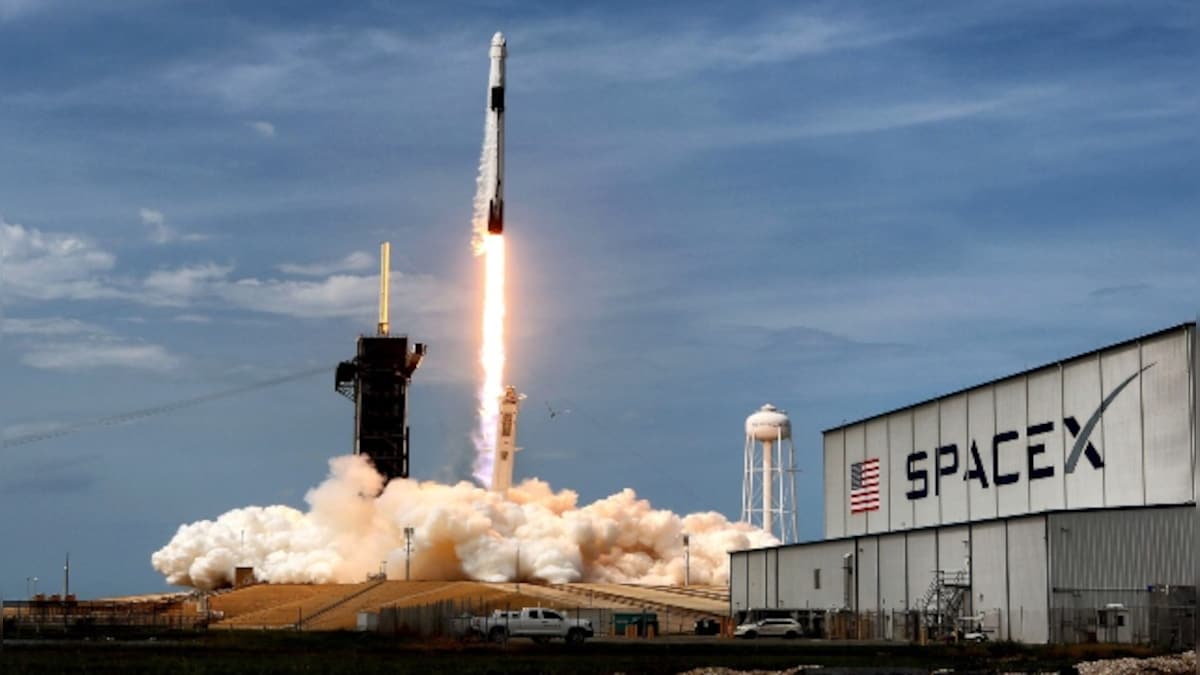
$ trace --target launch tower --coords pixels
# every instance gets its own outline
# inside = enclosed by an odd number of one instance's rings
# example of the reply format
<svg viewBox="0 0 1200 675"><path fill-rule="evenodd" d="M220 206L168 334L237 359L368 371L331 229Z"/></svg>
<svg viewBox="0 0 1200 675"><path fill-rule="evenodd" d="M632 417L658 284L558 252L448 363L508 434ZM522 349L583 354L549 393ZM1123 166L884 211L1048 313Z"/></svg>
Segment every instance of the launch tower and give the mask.
<svg viewBox="0 0 1200 675"><path fill-rule="evenodd" d="M391 336L388 317L390 246L386 241L381 247L380 301L378 329L376 336L359 336L357 343L357 354L354 359L338 363L335 378L335 390L355 402L354 453L366 455L385 480L409 477L409 428L407 422L407 389L412 376L426 352L424 343L413 343L411 350L407 335Z"/></svg>

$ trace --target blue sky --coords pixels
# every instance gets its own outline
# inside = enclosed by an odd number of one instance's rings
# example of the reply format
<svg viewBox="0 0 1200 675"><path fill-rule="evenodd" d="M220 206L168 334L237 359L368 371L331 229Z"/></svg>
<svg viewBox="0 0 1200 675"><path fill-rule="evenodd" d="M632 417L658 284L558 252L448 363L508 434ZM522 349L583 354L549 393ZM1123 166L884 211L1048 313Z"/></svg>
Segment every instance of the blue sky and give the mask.
<svg viewBox="0 0 1200 675"><path fill-rule="evenodd" d="M420 478L465 479L473 423L479 268L469 249L471 205L482 133L488 39L498 29L509 38L506 202L510 259L510 380L528 394L516 469L592 500L629 486L664 508L739 515L743 418L768 400L793 414L804 537L820 536L820 429L1196 317L1200 307L1198 9L1190 2L800 3L600 3L437 3L207 2L0 0L0 374L0 425L6 438L165 403L327 364L328 374L147 419L0 450L0 593L22 595L29 575L57 591L63 552L72 551L74 588L86 597L163 589L148 559L181 525L247 504L297 505L352 439L352 407L332 391L332 366L353 355L355 335L374 329L377 242L393 242L394 326L431 345L412 390L413 473ZM573 412L550 419L544 403Z"/></svg>

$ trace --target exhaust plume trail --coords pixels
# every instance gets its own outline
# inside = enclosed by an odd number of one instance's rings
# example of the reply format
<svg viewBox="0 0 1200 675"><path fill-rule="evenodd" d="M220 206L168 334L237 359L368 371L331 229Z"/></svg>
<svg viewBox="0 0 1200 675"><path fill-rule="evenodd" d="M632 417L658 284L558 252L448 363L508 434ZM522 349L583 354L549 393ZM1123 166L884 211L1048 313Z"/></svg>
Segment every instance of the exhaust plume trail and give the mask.
<svg viewBox="0 0 1200 675"><path fill-rule="evenodd" d="M502 235L487 234L485 238L485 253L484 298L482 322L482 342L480 358L483 374L483 380L479 390L479 426L474 436L476 455L473 470L474 477L485 487L490 487L492 476L497 427L505 361L504 334L504 322L506 310L504 297L505 277L505 241Z"/></svg>
<svg viewBox="0 0 1200 675"><path fill-rule="evenodd" d="M472 244L475 254L485 256L484 291L480 361L482 368L482 381L479 391L479 426L473 436L476 453L472 474L483 487L490 487L496 446L496 424L498 419L505 361L504 336L505 302L504 296L505 274L504 210L503 205L504 131L503 127L506 41L502 33L496 33L492 39L489 51L491 63L487 94L484 136L474 207Z"/></svg>

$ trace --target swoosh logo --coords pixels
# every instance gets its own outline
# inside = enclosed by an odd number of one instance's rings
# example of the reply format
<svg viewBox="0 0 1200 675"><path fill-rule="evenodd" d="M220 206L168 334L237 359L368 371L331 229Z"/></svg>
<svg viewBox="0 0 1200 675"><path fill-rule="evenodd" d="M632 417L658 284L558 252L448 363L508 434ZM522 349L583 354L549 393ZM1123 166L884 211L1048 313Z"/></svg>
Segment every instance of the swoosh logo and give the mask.
<svg viewBox="0 0 1200 675"><path fill-rule="evenodd" d="M1091 434L1098 423L1106 409L1121 392L1127 386L1140 375L1150 368L1154 366L1156 362L1152 362L1130 376L1114 389L1101 403L1082 428L1077 436L1065 466L1065 473L1073 473L1080 457L1087 445Z"/></svg>

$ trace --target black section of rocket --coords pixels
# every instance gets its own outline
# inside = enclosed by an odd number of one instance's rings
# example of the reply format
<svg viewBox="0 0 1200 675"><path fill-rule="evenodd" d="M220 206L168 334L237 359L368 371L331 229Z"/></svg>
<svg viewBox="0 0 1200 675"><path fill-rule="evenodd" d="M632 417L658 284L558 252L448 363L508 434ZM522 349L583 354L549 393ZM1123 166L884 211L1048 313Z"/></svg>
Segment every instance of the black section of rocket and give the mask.
<svg viewBox="0 0 1200 675"><path fill-rule="evenodd" d="M495 168L494 181L490 187L487 230L491 234L502 234L504 227L503 182L504 166L504 137L505 77L506 41L502 33L496 33L493 37L490 48L491 67L489 76L488 103L488 116L494 116L494 123L488 126L496 135L493 144L495 155L493 159Z"/></svg>

